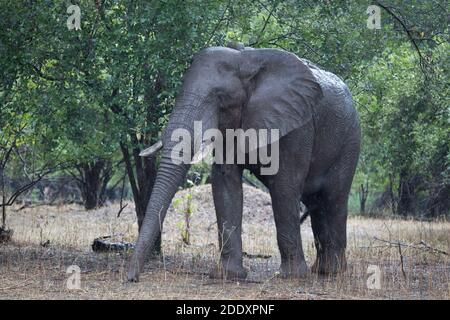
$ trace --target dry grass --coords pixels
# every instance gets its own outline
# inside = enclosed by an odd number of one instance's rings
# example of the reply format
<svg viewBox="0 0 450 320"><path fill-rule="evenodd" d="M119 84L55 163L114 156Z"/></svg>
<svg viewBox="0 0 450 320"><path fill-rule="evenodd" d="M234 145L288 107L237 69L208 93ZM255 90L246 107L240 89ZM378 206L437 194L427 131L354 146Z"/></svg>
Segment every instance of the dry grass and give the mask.
<svg viewBox="0 0 450 320"><path fill-rule="evenodd" d="M450 256L425 250L420 240L434 248L450 252L450 222L427 222L367 219L351 217L348 224L348 271L336 277L318 277L312 274L305 280L284 280L273 277L279 265L279 257L269 195L246 186L243 232L244 251L248 253L270 255L269 259L244 259L245 266L250 270L249 281L244 283L226 283L208 280L207 272L218 259L215 217L209 185L178 192L181 204L169 212L164 228L164 259L149 261L139 284L131 284L124 282L128 254L118 253L101 254L92 252L90 245L95 237L113 234L128 241L135 241L137 227L132 204L125 209L120 218L115 218L119 207L115 205L88 212L77 206L51 207L41 207L10 212L8 224L15 231L12 243L0 245L0 299L245 299L450 299ZM182 245L180 228L184 200L187 193L192 193L195 212L192 218L191 246ZM303 244L308 264L313 264L315 253L308 219L302 227ZM68 265L78 265L81 269L81 290L68 290L66 286ZM367 289L367 268L370 264L380 267L382 277L380 290ZM398 240L422 248L402 247L403 271L398 247L374 240L374 237L394 242ZM48 240L51 244L45 248L40 245Z"/></svg>

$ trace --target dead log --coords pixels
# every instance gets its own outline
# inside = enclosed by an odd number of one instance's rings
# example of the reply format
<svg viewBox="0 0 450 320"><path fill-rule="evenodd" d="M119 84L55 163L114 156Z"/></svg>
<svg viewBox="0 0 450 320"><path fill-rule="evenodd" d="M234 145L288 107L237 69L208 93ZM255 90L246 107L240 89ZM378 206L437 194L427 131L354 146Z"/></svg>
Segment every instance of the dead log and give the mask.
<svg viewBox="0 0 450 320"><path fill-rule="evenodd" d="M92 246L92 250L95 252L125 252L134 249L134 244L129 242L122 241L114 242L110 241L111 237L112 236L105 236L103 237L97 238L93 240Z"/></svg>

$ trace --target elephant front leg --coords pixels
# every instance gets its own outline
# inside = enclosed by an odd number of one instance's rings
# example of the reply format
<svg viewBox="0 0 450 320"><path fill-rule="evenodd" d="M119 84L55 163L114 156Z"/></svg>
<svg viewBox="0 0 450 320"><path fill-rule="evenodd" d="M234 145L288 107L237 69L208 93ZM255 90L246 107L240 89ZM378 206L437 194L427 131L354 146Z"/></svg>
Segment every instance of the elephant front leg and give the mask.
<svg viewBox="0 0 450 320"><path fill-rule="evenodd" d="M213 269L210 274L212 278L235 279L245 279L247 275L247 271L243 268L242 253L242 240L241 236L242 224L243 196L242 185L242 169L235 165L221 165L215 164L212 170L212 188L218 227L219 245L221 257L220 258L220 264Z"/></svg>
<svg viewBox="0 0 450 320"><path fill-rule="evenodd" d="M271 191L272 202L277 232L277 239L281 257L281 276L287 278L301 278L306 276L308 270L303 251L300 230L300 194L291 188L274 187L273 191Z"/></svg>

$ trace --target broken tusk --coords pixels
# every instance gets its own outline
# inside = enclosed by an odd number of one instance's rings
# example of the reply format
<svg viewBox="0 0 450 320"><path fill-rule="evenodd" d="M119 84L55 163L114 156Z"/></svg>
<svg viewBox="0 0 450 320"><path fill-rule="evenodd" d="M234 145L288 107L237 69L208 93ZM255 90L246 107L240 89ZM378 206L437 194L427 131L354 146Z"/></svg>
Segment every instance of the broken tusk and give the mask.
<svg viewBox="0 0 450 320"><path fill-rule="evenodd" d="M140 152L139 156L143 157L147 157L151 156L157 152L161 149L163 145L161 140L160 140L154 144L148 148L147 148Z"/></svg>

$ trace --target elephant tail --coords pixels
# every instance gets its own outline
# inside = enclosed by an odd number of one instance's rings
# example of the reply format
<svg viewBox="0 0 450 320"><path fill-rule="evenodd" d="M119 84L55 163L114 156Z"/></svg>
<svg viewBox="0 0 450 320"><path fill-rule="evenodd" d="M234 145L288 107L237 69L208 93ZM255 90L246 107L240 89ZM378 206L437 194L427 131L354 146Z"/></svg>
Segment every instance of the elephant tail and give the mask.
<svg viewBox="0 0 450 320"><path fill-rule="evenodd" d="M303 224L303 223L308 217L310 214L310 212L307 208L304 213L303 211L303 213L300 218L300 225Z"/></svg>

